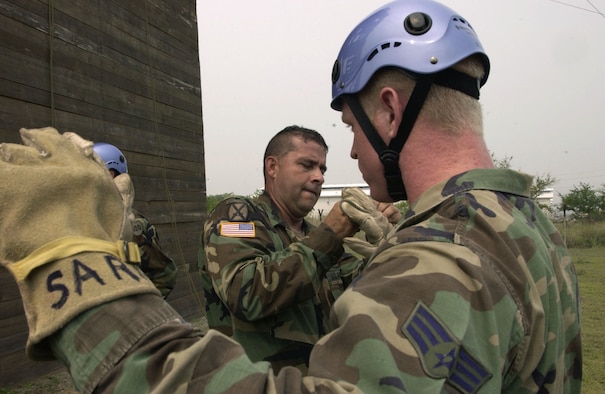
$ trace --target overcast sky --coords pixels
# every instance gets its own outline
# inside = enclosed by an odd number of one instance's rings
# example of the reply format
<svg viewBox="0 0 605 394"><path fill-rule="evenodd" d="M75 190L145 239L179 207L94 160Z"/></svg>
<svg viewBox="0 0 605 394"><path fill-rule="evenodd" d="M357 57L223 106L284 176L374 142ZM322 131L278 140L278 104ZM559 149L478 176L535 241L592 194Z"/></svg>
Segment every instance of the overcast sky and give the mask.
<svg viewBox="0 0 605 394"><path fill-rule="evenodd" d="M227 193L250 195L263 186L262 157L268 140L285 126L295 124L314 129L322 133L330 148L327 160L326 184L363 183L355 162L349 156L353 134L340 122L340 114L330 108L332 65L344 40L352 29L370 13L387 2L376 0L224 0L197 0L207 189L209 195ZM455 10L473 25L491 61L491 74L481 93L487 144L497 158L512 157L512 167L534 175L550 175L556 178L555 192L565 194L582 181L598 187L605 183L605 14L605 0L445 0L444 3Z"/></svg>

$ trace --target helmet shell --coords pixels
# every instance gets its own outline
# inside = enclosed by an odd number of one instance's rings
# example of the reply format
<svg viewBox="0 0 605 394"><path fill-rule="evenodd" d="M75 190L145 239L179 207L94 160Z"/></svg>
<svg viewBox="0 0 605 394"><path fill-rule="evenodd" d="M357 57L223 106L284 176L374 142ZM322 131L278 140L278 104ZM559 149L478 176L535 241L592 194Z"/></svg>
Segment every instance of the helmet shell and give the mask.
<svg viewBox="0 0 605 394"><path fill-rule="evenodd" d="M101 142L97 142L99 143L94 143L93 147L94 151L98 154L106 165L109 170L115 170L120 174L124 173L128 173L127 162L125 157L119 149L113 145L107 143Z"/></svg>
<svg viewBox="0 0 605 394"><path fill-rule="evenodd" d="M480 83L481 87L486 82L489 71L489 60L474 30L468 21L446 6L430 0L396 0L380 8L365 19L351 32L345 41L334 64L332 75L332 108L338 110L342 108L341 95L353 94L362 90L377 70L390 66L400 68L414 74L432 74L443 70L474 54L480 54L486 71Z"/></svg>

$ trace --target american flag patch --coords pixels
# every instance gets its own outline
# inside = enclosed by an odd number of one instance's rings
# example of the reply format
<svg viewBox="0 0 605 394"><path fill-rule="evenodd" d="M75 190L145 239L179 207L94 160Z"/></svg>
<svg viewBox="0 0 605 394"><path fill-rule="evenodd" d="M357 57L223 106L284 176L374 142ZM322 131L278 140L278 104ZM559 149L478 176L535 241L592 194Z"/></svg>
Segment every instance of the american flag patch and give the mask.
<svg viewBox="0 0 605 394"><path fill-rule="evenodd" d="M220 235L230 237L255 237L255 227L253 222L225 222L221 223L220 230Z"/></svg>

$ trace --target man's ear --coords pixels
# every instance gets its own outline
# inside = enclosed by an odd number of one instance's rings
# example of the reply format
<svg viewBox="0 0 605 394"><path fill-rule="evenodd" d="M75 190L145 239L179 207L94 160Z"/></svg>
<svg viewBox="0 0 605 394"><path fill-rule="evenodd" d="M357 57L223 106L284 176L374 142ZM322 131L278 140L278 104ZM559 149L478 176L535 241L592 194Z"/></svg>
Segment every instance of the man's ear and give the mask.
<svg viewBox="0 0 605 394"><path fill-rule="evenodd" d="M382 121L388 123L388 136L392 139L397 135L399 126L402 120L404 110L408 100L404 102L396 90L390 87L385 87L381 89L379 96L381 105L380 108L382 112L381 117L383 117Z"/></svg>
<svg viewBox="0 0 605 394"><path fill-rule="evenodd" d="M265 160L265 167L267 174L270 178L274 178L277 172L279 165L277 158L273 156L268 156Z"/></svg>

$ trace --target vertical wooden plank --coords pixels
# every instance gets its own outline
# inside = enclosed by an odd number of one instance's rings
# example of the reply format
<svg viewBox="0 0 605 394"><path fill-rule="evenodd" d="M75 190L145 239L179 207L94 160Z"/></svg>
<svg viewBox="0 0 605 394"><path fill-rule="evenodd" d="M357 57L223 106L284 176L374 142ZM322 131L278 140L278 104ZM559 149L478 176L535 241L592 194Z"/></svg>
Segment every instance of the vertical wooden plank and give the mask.
<svg viewBox="0 0 605 394"><path fill-rule="evenodd" d="M204 303L197 263L199 237L206 214L206 195L200 77L197 30L196 5L194 0L134 0L126 2L115 0L4 0L0 6L0 123L0 142L19 142L18 131L21 127L33 128L53 125L61 131L74 131L91 140L109 142L121 148L127 157L136 192L135 206L157 226L163 247L179 266L177 286L167 300L188 320L198 319L203 315ZM33 363L25 358L23 347L27 336L27 328L14 282L6 270L0 268L0 322L2 326L0 333L0 386L26 381L60 367L59 363Z"/></svg>

